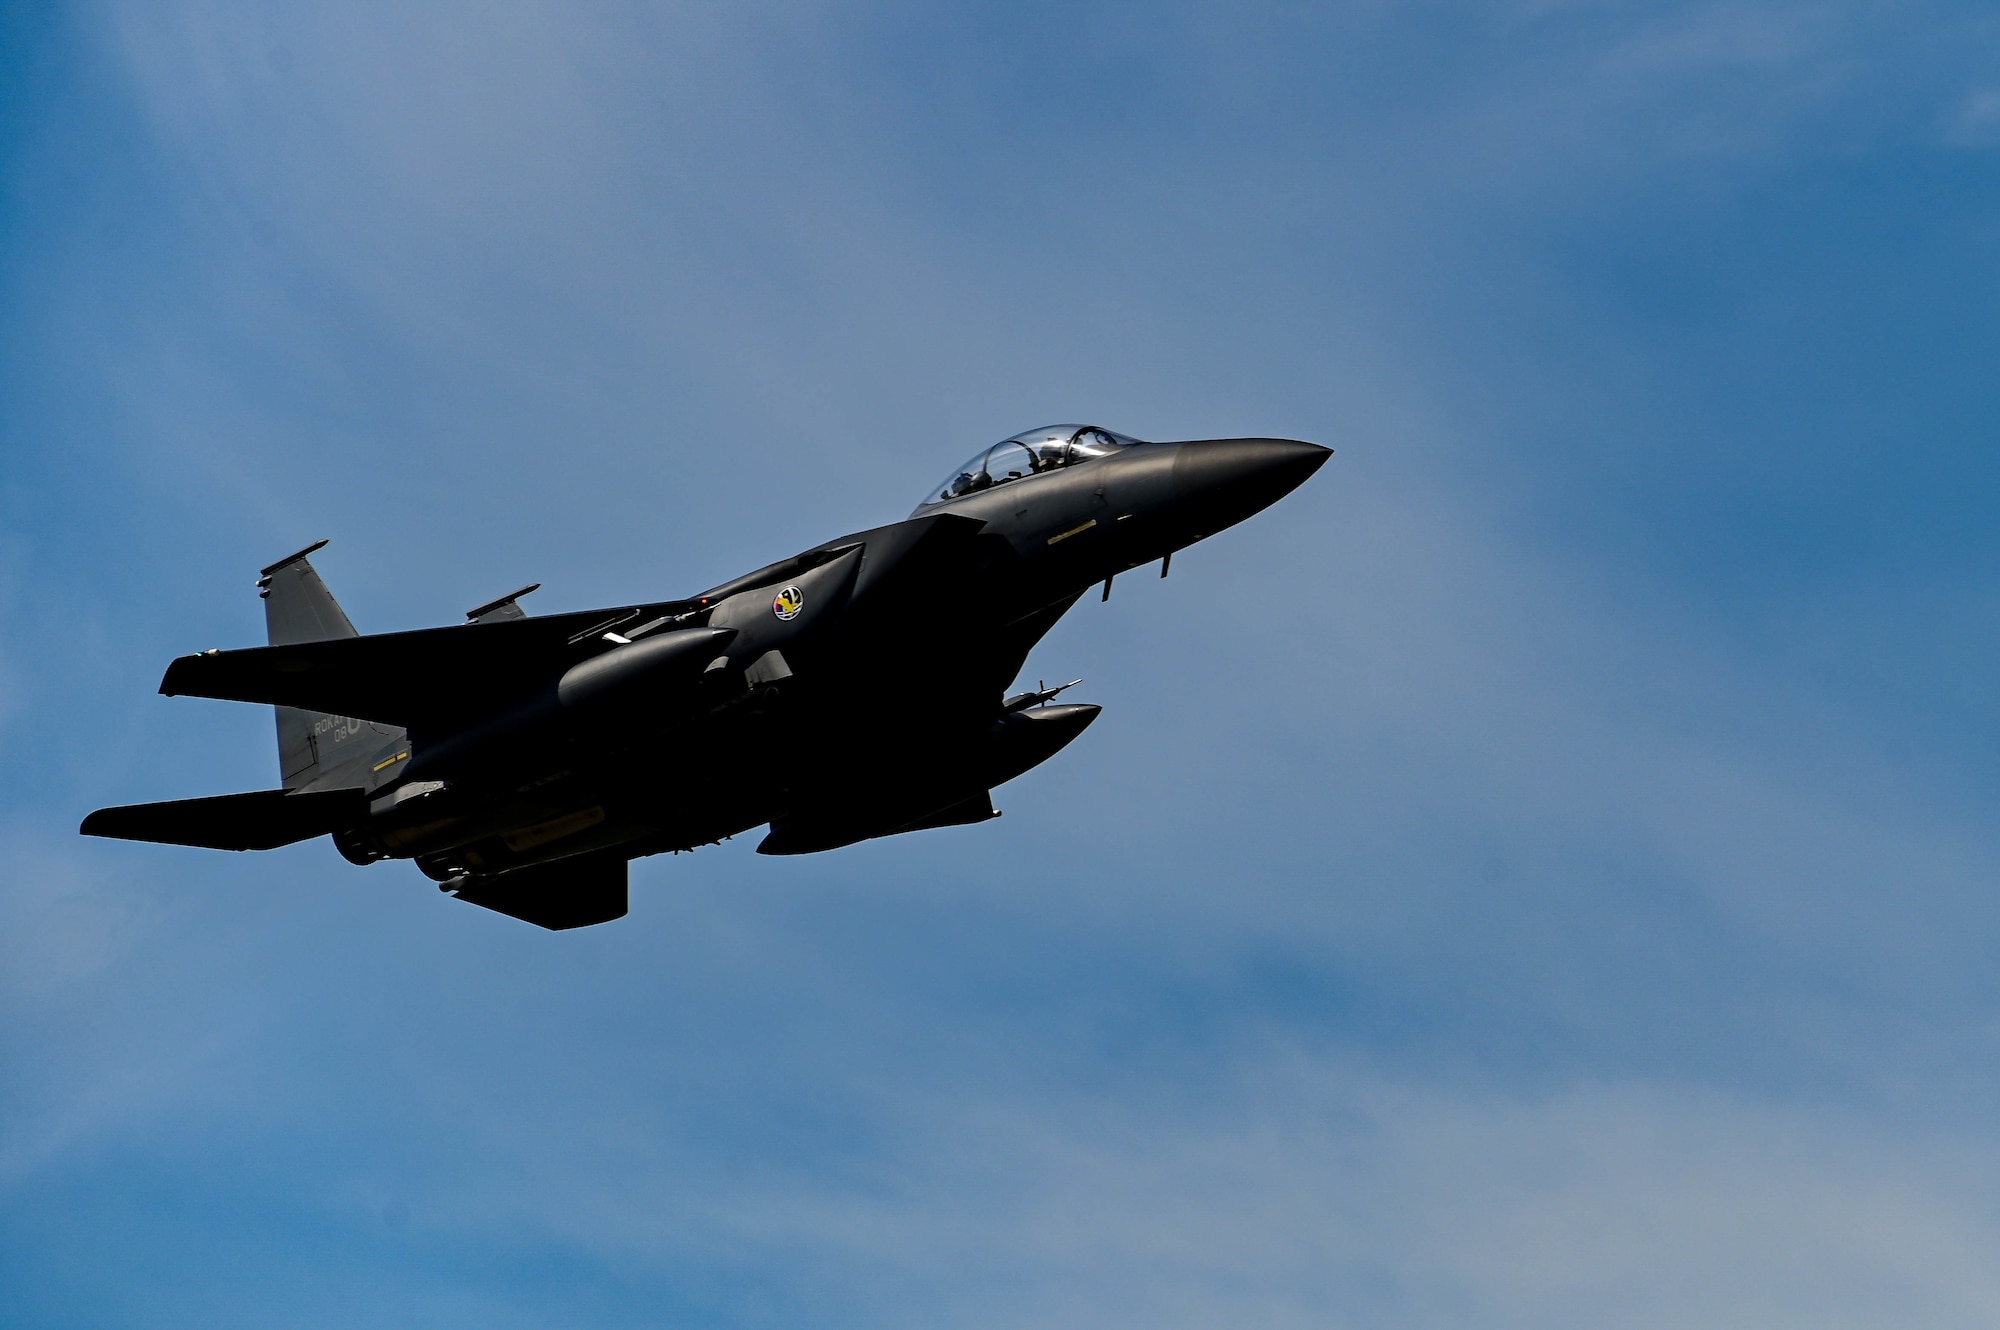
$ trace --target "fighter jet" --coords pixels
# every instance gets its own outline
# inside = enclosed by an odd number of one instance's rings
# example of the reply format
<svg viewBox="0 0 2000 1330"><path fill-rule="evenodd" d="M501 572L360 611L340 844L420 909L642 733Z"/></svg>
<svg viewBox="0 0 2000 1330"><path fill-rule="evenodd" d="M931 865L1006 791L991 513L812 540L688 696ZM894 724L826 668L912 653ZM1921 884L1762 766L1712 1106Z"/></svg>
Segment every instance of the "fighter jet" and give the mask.
<svg viewBox="0 0 2000 1330"><path fill-rule="evenodd" d="M802 855L923 829L975 824L996 817L991 790L1052 757L1096 719L1099 706L1053 702L1071 683L1005 694L1033 646L1090 589L1156 560L1166 577L1172 554L1267 507L1311 477L1331 451L1310 443L1264 437L1147 443L1100 427L1068 424L1027 431L981 451L930 492L906 520L832 540L688 598L534 617L519 606L530 586L470 610L460 626L360 636L309 561L324 540L261 570L269 646L185 656L170 663L160 693L274 705L283 788L98 810L83 820L83 834L232 850L268 849L326 835L352 864L407 858L453 897L553 930L607 922L626 914L631 859L711 844L765 825L760 853Z"/></svg>

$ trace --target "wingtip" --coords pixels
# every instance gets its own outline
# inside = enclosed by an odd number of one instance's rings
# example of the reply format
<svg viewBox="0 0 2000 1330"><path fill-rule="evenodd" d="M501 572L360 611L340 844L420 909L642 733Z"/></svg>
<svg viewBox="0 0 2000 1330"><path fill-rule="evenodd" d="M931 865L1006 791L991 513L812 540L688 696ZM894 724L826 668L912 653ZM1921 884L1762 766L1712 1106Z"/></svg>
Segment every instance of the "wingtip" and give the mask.
<svg viewBox="0 0 2000 1330"><path fill-rule="evenodd" d="M330 544L330 538L319 540L261 569L260 577L267 578L289 565L307 557Z"/></svg>
<svg viewBox="0 0 2000 1330"><path fill-rule="evenodd" d="M177 658L171 662L161 679L158 689L160 695L171 697L185 695L180 685L188 671L205 655L214 653L198 653Z"/></svg>

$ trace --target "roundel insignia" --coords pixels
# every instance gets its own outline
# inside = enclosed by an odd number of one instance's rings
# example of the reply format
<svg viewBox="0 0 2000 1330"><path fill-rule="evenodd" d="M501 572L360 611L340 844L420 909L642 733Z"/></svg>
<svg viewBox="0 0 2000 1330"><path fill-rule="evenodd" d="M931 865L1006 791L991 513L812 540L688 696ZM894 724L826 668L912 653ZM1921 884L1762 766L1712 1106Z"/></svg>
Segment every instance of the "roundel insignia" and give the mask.
<svg viewBox="0 0 2000 1330"><path fill-rule="evenodd" d="M782 621L788 621L798 616L804 608L803 593L797 585L788 586L778 593L773 603L773 612L776 618Z"/></svg>

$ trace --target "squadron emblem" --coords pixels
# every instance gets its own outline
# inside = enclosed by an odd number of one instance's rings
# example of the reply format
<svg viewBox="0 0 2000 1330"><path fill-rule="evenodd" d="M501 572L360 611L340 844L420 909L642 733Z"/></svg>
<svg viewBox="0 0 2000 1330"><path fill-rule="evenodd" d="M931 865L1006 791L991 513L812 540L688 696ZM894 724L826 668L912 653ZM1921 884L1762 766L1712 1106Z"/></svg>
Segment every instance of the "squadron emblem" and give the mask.
<svg viewBox="0 0 2000 1330"><path fill-rule="evenodd" d="M773 612L776 618L782 621L788 621L795 618L802 610L804 605L802 591L797 585L791 585L779 592L773 603Z"/></svg>

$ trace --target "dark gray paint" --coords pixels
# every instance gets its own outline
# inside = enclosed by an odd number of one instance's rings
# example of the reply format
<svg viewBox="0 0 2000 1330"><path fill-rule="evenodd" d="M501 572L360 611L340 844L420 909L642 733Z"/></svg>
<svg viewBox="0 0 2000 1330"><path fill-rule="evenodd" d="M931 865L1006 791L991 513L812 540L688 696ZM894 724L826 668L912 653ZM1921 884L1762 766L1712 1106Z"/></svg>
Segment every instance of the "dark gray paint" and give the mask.
<svg viewBox="0 0 2000 1330"><path fill-rule="evenodd" d="M1033 646L1089 586L1170 554L1277 501L1323 464L1329 450L1293 440L1240 439L1129 446L921 506L908 520L827 543L688 599L534 618L522 614L514 592L457 627L361 638L302 552L263 570L268 647L180 658L168 669L161 691L276 705L284 790L100 811L84 821L84 833L247 850L328 834L354 863L406 857L460 898L554 929L604 921L624 914L627 860L692 848L768 824L763 853L811 853L883 835L991 819L990 790L1051 757L1090 725L1099 708L1004 692Z"/></svg>

